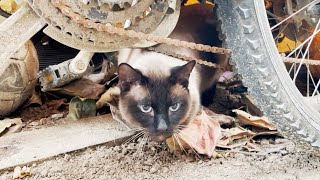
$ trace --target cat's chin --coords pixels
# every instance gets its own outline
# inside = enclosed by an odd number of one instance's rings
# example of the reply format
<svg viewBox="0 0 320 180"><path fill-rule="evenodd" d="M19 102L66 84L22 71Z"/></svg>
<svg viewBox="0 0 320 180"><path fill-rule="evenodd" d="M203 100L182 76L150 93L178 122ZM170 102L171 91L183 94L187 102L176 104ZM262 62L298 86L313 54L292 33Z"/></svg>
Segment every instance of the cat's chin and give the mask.
<svg viewBox="0 0 320 180"><path fill-rule="evenodd" d="M162 142L166 140L166 139L170 137L166 135L158 135L156 136L150 136L151 140L157 142Z"/></svg>

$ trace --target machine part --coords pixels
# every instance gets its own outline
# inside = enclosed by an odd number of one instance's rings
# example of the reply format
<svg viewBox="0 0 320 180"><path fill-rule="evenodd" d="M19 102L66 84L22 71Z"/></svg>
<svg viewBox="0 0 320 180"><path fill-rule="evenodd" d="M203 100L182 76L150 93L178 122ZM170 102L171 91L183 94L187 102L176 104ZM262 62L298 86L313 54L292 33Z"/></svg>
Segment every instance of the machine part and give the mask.
<svg viewBox="0 0 320 180"><path fill-rule="evenodd" d="M122 10L117 11L109 10L106 4L99 5L97 1L91 1L86 5L82 1L64 0L60 1L38 0L28 0L28 2L37 14L46 21L50 25L43 31L48 35L57 41L61 43L77 49L85 50L91 52L107 52L116 51L120 48L126 47L139 46L143 47L153 45L156 43L149 43L146 45L137 38L128 38L126 37L99 31L88 26L79 25L79 21L72 21L63 13L69 13L59 11L52 5L56 2L69 4L70 10L79 13L79 15L88 21L96 22L94 23L106 22L118 27L124 27L125 22L131 22L128 28L139 32L150 33L166 37L171 33L175 26L176 25L170 22L178 22L180 4L178 0L175 1L177 9L174 14L166 14L168 7L168 1L155 1L151 0L143 1L138 1L135 5ZM171 26L158 26L163 23ZM101 13L106 13L108 16L101 15ZM148 15L145 14L148 10ZM150 11L150 6L152 10Z"/></svg>
<svg viewBox="0 0 320 180"><path fill-rule="evenodd" d="M42 28L47 24L36 14L34 12L28 5L24 5L17 12L12 15L2 23L0 25L0 37L1 41L0 46L0 67L7 67L10 63L5 59L10 59L14 53L18 51L20 47L21 47L35 34ZM0 74L2 74L5 68L0 68Z"/></svg>
<svg viewBox="0 0 320 180"><path fill-rule="evenodd" d="M231 51L228 49L210 46L208 45L198 44L190 42L182 41L181 40L168 38L154 35L150 34L146 34L141 32L137 32L133 30L126 30L122 28L115 27L110 24L106 24L96 23L90 20L88 20L72 11L71 10L70 8L63 4L61 0L54 0L54 6L55 6L60 9L61 12L65 15L70 18L74 21L88 28L94 29L101 32L106 32L110 34L115 34L128 38L140 39L142 40L153 41L157 43L164 43L164 44L176 46L188 48L200 51L207 52L223 54L229 54Z"/></svg>
<svg viewBox="0 0 320 180"><path fill-rule="evenodd" d="M172 52L164 51L163 49L159 48L157 46L155 47L151 47L147 48L151 51L152 51L168 55L169 56L173 57L186 61L190 61L194 60L199 64L214 68L224 69L224 67L218 64L207 61L200 59L189 57L176 53Z"/></svg>
<svg viewBox="0 0 320 180"><path fill-rule="evenodd" d="M76 79L78 79L83 76L82 75L76 74L71 73L69 69L70 62L73 60L71 59L72 60L65 61L57 65L53 65L49 66L45 69L39 72L38 76L41 87L41 90L45 92L46 91L52 90L54 88L59 87L68 83Z"/></svg>
<svg viewBox="0 0 320 180"><path fill-rule="evenodd" d="M51 65L58 64L67 60L74 58L79 52L79 50L71 48L56 41L39 32L39 36L34 36L33 39L36 43L35 45L37 52L39 60L39 70L42 70L46 68Z"/></svg>
<svg viewBox="0 0 320 180"><path fill-rule="evenodd" d="M80 51L74 59L72 59L69 65L69 69L70 73L72 73L76 75L82 75L86 72L88 65L89 67L89 62L90 62L94 54L93 52L81 51Z"/></svg>
<svg viewBox="0 0 320 180"><path fill-rule="evenodd" d="M248 87L248 91L257 103L257 105L277 128L280 131L289 138L297 142L303 143L307 142L313 146L320 147L320 114L307 103L303 99L303 97L292 81L283 63L275 45L273 37L271 32L265 9L265 5L263 0L214 0L218 5L217 13L221 23L221 28L224 38L224 47L232 49L231 61L234 65L234 69L241 75L244 85ZM235 11L230 11L230 9L235 9Z"/></svg>

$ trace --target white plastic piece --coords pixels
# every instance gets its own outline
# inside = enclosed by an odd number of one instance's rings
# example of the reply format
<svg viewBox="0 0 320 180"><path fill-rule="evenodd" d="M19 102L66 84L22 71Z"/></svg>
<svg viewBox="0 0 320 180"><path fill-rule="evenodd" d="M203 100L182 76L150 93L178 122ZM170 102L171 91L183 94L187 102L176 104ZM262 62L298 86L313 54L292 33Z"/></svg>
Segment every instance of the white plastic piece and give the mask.
<svg viewBox="0 0 320 180"><path fill-rule="evenodd" d="M83 51L80 51L74 59L70 62L69 66L69 70L70 72L78 75L82 74L86 71L89 64L94 54L93 52L90 52L82 50Z"/></svg>

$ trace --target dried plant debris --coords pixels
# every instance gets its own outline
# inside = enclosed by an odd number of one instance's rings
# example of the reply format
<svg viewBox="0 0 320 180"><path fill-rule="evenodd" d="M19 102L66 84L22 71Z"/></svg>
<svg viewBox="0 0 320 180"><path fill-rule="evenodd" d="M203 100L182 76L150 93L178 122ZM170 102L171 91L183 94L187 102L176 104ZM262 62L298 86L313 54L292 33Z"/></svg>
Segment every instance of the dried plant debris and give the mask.
<svg viewBox="0 0 320 180"><path fill-rule="evenodd" d="M8 119L0 120L0 137L3 136L14 133L20 131L22 127L22 123L21 118L16 118L12 119Z"/></svg>
<svg viewBox="0 0 320 180"><path fill-rule="evenodd" d="M189 149L193 149L197 153L206 155L210 157L214 154L214 150L218 141L221 136L221 129L218 121L208 116L204 110L202 110L201 114L196 117L191 123L168 139L167 142L169 149L174 150L178 149L182 150Z"/></svg>
<svg viewBox="0 0 320 180"><path fill-rule="evenodd" d="M54 89L54 91L58 91L59 93L64 94L71 96L78 96L82 98L93 99L98 99L100 96L105 90L104 85L101 85L92 81L88 79L82 78L83 79L76 80L66 85L59 88Z"/></svg>
<svg viewBox="0 0 320 180"><path fill-rule="evenodd" d="M59 111L64 111L64 107L68 105L67 103L67 99L53 99L45 102L43 105L39 106L32 106L22 109L21 113L21 117L23 122L29 122L42 119L42 118L46 118L51 116L53 114L58 114L62 113Z"/></svg>
<svg viewBox="0 0 320 180"><path fill-rule="evenodd" d="M28 100L24 106L25 107L27 107L33 104L42 105L41 95L40 92L39 92L35 89L34 88L32 95Z"/></svg>
<svg viewBox="0 0 320 180"><path fill-rule="evenodd" d="M67 119L72 120L78 120L82 118L84 118L91 117L96 115L96 102L92 99L86 99L77 97L73 97L69 104L69 114L67 115Z"/></svg>
<svg viewBox="0 0 320 180"><path fill-rule="evenodd" d="M234 144L235 142L235 140L244 139L248 139L248 137L251 137L257 134L249 130L245 129L241 127L233 127L235 128L227 129L223 129L222 134L222 138L219 140L218 145L219 147L228 148L228 145Z"/></svg>
<svg viewBox="0 0 320 180"><path fill-rule="evenodd" d="M118 105L118 103L120 92L120 88L118 86L114 86L114 87L109 88L105 93L101 95L100 99L98 100L96 104L97 108L98 109L102 108L104 105L109 104L116 106Z"/></svg>
<svg viewBox="0 0 320 180"><path fill-rule="evenodd" d="M271 130L276 130L276 129L273 125L268 122L268 118L264 116L263 117L259 117L253 116L244 111L240 110L234 110L232 111L236 113L240 124L247 125L251 125L260 128Z"/></svg>

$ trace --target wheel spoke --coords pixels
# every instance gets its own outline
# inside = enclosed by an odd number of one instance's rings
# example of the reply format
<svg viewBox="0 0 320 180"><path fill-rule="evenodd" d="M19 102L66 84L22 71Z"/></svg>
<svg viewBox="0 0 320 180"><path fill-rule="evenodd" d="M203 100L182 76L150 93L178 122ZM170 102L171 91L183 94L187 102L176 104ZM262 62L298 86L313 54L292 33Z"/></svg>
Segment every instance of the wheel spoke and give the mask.
<svg viewBox="0 0 320 180"><path fill-rule="evenodd" d="M305 53L304 53L301 61L297 70L299 72L303 63L304 60L306 56L309 51L309 49L313 39L317 33L318 30L320 25L320 20L319 20L315 28L315 30L311 36L311 37L308 43ZM295 81L297 77L298 73L297 72L294 76L293 81Z"/></svg>
<svg viewBox="0 0 320 180"><path fill-rule="evenodd" d="M272 30L277 27L281 25L281 24L285 22L289 19L295 15L299 13L308 7L312 5L316 5L314 4L319 3L315 0L313 1L297 11L286 18L282 21L275 25L276 26L271 27L271 31Z"/></svg>

